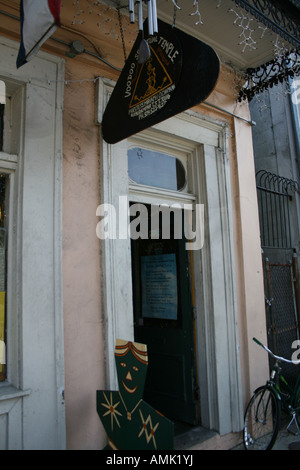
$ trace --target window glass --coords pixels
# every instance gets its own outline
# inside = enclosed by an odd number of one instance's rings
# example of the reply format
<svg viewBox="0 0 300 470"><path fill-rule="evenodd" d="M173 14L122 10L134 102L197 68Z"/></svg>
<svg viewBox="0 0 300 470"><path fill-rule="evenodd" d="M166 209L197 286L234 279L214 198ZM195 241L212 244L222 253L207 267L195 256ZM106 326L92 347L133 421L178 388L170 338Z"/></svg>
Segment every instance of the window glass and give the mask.
<svg viewBox="0 0 300 470"><path fill-rule="evenodd" d="M3 140L4 122L4 104L1 104L0 102L0 151L4 150L3 149Z"/></svg>
<svg viewBox="0 0 300 470"><path fill-rule="evenodd" d="M185 187L186 181L185 169L179 159L169 155L137 147L128 150L128 167L129 177L134 183L171 190L181 190Z"/></svg>
<svg viewBox="0 0 300 470"><path fill-rule="evenodd" d="M297 148L296 155L296 157L298 161L298 165L300 165L300 76L297 77L293 79L290 79L291 95L292 104L293 110L293 114L295 130L295 136Z"/></svg>
<svg viewBox="0 0 300 470"><path fill-rule="evenodd" d="M1 80L0 81L0 104L5 104L6 102L6 89L5 82Z"/></svg>
<svg viewBox="0 0 300 470"><path fill-rule="evenodd" d="M0 82L0 151L4 150L3 149L3 130L4 112L4 107L6 100L6 89L5 84L1 79Z"/></svg>
<svg viewBox="0 0 300 470"><path fill-rule="evenodd" d="M0 381L5 380L6 376L6 273L7 244L8 208L8 197L9 175L4 173L0 173Z"/></svg>
<svg viewBox="0 0 300 470"><path fill-rule="evenodd" d="M292 101L295 107L295 111L297 118L298 124L300 121L300 77L298 77L290 81L291 91L291 95Z"/></svg>

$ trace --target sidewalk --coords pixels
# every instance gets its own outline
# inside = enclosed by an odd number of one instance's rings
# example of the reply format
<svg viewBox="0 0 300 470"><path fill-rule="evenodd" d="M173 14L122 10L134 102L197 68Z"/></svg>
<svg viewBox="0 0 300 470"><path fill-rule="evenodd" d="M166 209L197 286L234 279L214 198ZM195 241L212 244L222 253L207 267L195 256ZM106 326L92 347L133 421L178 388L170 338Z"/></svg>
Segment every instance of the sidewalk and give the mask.
<svg viewBox="0 0 300 470"><path fill-rule="evenodd" d="M276 442L272 450L290 450L288 447L290 443L299 442L300 444L300 436L296 436L292 434L285 430L283 430L279 432ZM237 446L231 449L232 450L245 450L244 447L243 443L242 443Z"/></svg>
<svg viewBox="0 0 300 470"><path fill-rule="evenodd" d="M190 450L195 451L211 450L215 451L220 450L238 450L243 451L245 450L243 442L242 431L238 433L233 433L223 436L217 435L219 434L201 427L187 427L183 424L182 433L178 433L175 438L174 445L175 443L174 449L187 451ZM284 423L282 429L279 433L275 444L272 450L290 450L288 446L293 443L298 442L300 443L300 436L296 436L286 430L287 423ZM180 426L178 425L177 432L180 430Z"/></svg>

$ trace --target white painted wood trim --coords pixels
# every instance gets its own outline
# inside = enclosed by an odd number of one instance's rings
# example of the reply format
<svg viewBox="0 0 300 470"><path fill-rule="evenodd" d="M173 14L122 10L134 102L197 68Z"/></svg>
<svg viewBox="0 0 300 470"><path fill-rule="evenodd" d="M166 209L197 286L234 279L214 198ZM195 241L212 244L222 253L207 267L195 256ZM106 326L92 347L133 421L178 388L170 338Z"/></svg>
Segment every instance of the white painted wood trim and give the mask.
<svg viewBox="0 0 300 470"><path fill-rule="evenodd" d="M178 151L184 150L190 153L188 167L191 195L177 193L177 199L183 202L188 195L194 203L205 204L206 218L204 249L193 253L196 309L197 338L202 424L223 434L241 430L242 410L240 372L239 367L236 302L235 297L232 225L231 221L232 213L230 175L228 155L228 141L226 125L189 111L161 123L135 136L132 140L141 142L148 139L158 145L168 145L174 141L174 148ZM127 318L128 324L124 324L121 312L116 306L120 304L120 293L125 277L130 279L126 286L131 288L131 266L129 241L124 247L125 257L119 257L120 251L115 241L104 242L105 265L104 276L106 340L108 362L107 366L110 383L115 367L113 359L114 340L118 330L117 326L120 320L130 340L132 332L132 308L130 297L126 299ZM105 202L112 202L119 195L130 195L135 201L144 202L166 200L172 202L172 194L127 184L127 152L126 141L113 146L108 146L103 141L102 168L102 178L99 187L104 187L101 200ZM103 97L98 96L100 101L108 98L104 80L101 86ZM109 82L110 93L113 89L113 84ZM119 266L116 274L115 266Z"/></svg>
<svg viewBox="0 0 300 470"><path fill-rule="evenodd" d="M117 338L128 340L134 340L131 271L130 239L102 240L101 247L102 287L103 302L104 330L107 387L113 390L118 389L114 352ZM126 140L112 146L103 141L100 158L100 203L111 204L119 215L119 196L128 197L127 147ZM98 105L99 111L97 123L101 123L104 110L113 89L113 82L105 79L99 79L98 92Z"/></svg>

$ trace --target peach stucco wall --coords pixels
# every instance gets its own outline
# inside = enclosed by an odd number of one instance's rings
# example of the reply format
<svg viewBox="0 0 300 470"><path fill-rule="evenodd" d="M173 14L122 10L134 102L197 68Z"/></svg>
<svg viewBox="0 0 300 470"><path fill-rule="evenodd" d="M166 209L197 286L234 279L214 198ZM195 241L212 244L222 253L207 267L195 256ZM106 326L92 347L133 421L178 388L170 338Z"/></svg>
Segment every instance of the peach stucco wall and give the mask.
<svg viewBox="0 0 300 470"><path fill-rule="evenodd" d="M64 121L63 188L63 282L64 304L65 358L65 387L67 442L68 449L95 449L103 447L103 435L101 431L101 424L96 412L96 390L105 386L105 373L101 302L101 261L99 240L96 236L96 208L99 202L99 128L94 123L95 84L87 81L81 83L73 82L65 86ZM76 77L93 78L92 74L75 62L69 62L65 74L76 81Z"/></svg>
<svg viewBox="0 0 300 470"><path fill-rule="evenodd" d="M96 208L99 203L99 159L100 129L94 122L96 99L96 85L93 81L95 70L89 69L75 61L67 61L66 80L73 78L65 87L64 120L63 198L64 228L63 238L64 308L65 342L67 442L69 449L101 448L106 440L99 418L96 413L95 390L105 386L105 369L101 303L101 279L102 267L99 241L96 236ZM264 299L261 263L253 154L251 135L251 125L246 122L206 105L194 109L229 125L230 170L233 194L228 195L232 200L236 295L238 319L239 348L244 406L251 391L265 379L267 371L267 363L264 356L251 340L254 335L265 340ZM232 85L227 71L223 70L216 88L207 101L249 120L248 106L237 104L232 95ZM83 78L87 80L78 83Z"/></svg>

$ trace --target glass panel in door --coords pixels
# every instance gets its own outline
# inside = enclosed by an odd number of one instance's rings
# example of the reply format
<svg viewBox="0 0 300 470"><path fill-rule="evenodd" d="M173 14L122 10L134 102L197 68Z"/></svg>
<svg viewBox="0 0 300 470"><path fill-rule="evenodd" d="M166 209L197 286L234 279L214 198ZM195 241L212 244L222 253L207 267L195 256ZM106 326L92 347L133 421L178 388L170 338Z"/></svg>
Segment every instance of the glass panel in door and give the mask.
<svg viewBox="0 0 300 470"><path fill-rule="evenodd" d="M195 367L193 323L193 312L191 300L189 266L189 253L185 249L185 239L176 237L174 220L178 220L177 215L170 211L170 237L167 239L162 237L162 218L159 232L154 235L151 229L151 219L155 206L147 205L148 227L148 237L143 236L131 241L135 336L135 340L148 346L149 364L144 396L145 400L163 414L173 420L177 420L193 424L197 424L195 381ZM177 209L181 216L183 211Z"/></svg>

